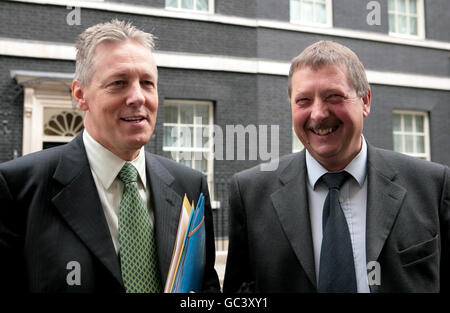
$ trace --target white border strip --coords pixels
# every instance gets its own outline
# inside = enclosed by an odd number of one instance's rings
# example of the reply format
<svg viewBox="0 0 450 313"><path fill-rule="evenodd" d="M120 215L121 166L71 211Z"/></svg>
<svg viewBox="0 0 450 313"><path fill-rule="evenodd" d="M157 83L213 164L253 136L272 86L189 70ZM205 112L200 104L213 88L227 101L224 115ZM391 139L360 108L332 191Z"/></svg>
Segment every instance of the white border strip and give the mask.
<svg viewBox="0 0 450 313"><path fill-rule="evenodd" d="M168 52L160 51L154 53L155 60L158 67L175 68L200 70L234 72L256 74L264 74L284 76L288 75L290 64L289 62L280 62L258 59L208 55ZM3 38L0 38L0 55L19 57L65 60L75 61L76 51L74 46L55 43L51 43L32 41L15 40ZM450 78L405 73L385 72L368 70L366 71L369 83L374 84L421 88L443 90L450 90Z"/></svg>
<svg viewBox="0 0 450 313"><path fill-rule="evenodd" d="M342 37L382 42L445 50L450 50L450 43L446 42L431 40L400 38L384 34L379 34L372 32L366 32L339 28L317 27L305 26L287 22L283 22L272 20L256 19L197 12L187 12L165 9L119 3L90 1L56 0L9 0L15 2L19 2L48 5L79 7L83 8L140 15L192 20L258 28L256 27L260 27L301 32Z"/></svg>

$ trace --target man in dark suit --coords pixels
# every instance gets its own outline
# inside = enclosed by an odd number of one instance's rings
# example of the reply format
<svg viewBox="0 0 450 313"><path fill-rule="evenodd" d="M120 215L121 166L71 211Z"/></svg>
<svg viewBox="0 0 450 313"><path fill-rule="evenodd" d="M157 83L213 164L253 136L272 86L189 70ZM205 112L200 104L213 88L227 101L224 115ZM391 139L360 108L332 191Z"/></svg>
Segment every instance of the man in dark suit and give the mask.
<svg viewBox="0 0 450 313"><path fill-rule="evenodd" d="M162 292L169 270L184 194L196 202L202 192L205 196L206 261L202 285L202 291L217 291L221 288L214 267L215 253L212 217L208 188L204 175L170 160L144 151L144 145L153 133L158 105L157 81L158 73L152 54L153 37L129 24L115 20L108 23L93 25L80 35L77 42L76 74L72 87L73 96L81 110L85 111L85 130L69 144L35 153L0 165L0 263L1 291L66 292Z"/></svg>
<svg viewBox="0 0 450 313"><path fill-rule="evenodd" d="M436 292L449 291L450 211L450 173L448 167L370 146L362 135L363 121L370 113L371 95L364 68L355 54L348 48L334 42L322 41L310 46L292 61L289 76L289 93L294 129L306 149L281 158L275 171L264 171L257 167L236 174L231 181L229 194L230 210L229 248L224 283L224 292Z"/></svg>

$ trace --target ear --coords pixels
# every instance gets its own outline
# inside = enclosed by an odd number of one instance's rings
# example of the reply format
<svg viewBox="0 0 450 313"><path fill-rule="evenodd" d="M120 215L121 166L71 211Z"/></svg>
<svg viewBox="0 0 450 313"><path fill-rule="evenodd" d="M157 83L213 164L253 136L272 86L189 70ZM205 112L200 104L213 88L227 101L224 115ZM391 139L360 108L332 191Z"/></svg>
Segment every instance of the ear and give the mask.
<svg viewBox="0 0 450 313"><path fill-rule="evenodd" d="M369 87L367 94L367 95L362 98L363 102L363 117L365 118L370 114L371 96L371 91Z"/></svg>
<svg viewBox="0 0 450 313"><path fill-rule="evenodd" d="M89 107L87 102L85 98L84 86L77 80L72 81L72 96L73 98L76 102L79 108L84 111L88 111Z"/></svg>

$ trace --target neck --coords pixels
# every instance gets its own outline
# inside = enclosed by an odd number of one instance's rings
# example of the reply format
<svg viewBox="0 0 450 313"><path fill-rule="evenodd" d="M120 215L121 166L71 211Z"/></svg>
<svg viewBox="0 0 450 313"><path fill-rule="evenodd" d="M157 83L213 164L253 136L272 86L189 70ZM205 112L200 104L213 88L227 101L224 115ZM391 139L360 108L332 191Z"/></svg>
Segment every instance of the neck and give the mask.
<svg viewBox="0 0 450 313"><path fill-rule="evenodd" d="M93 139L99 144L123 160L128 161L132 161L137 158L140 152L141 148L142 147L131 149L120 149L102 140L98 137L96 132L91 129L88 124L85 123L85 132L86 130L92 139Z"/></svg>
<svg viewBox="0 0 450 313"><path fill-rule="evenodd" d="M362 137L360 137L359 148L357 149L345 159L337 158L335 156L327 160L317 160L327 171L332 172L337 172L342 170L347 167L348 163L349 165L353 159L358 155L362 148Z"/></svg>

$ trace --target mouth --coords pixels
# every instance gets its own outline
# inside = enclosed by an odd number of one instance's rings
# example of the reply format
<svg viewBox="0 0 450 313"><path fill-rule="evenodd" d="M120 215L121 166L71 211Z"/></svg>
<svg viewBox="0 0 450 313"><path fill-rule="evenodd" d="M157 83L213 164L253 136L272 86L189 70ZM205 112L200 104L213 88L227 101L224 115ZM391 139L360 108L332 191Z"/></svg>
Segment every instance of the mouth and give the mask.
<svg viewBox="0 0 450 313"><path fill-rule="evenodd" d="M340 126L341 125L337 125L333 127L322 128L324 127L316 128L310 128L311 131L315 134L319 136L326 136L330 134L335 132Z"/></svg>
<svg viewBox="0 0 450 313"><path fill-rule="evenodd" d="M120 120L131 123L138 123L144 120L146 120L147 119L141 116L129 116L131 117L126 117L120 118Z"/></svg>

